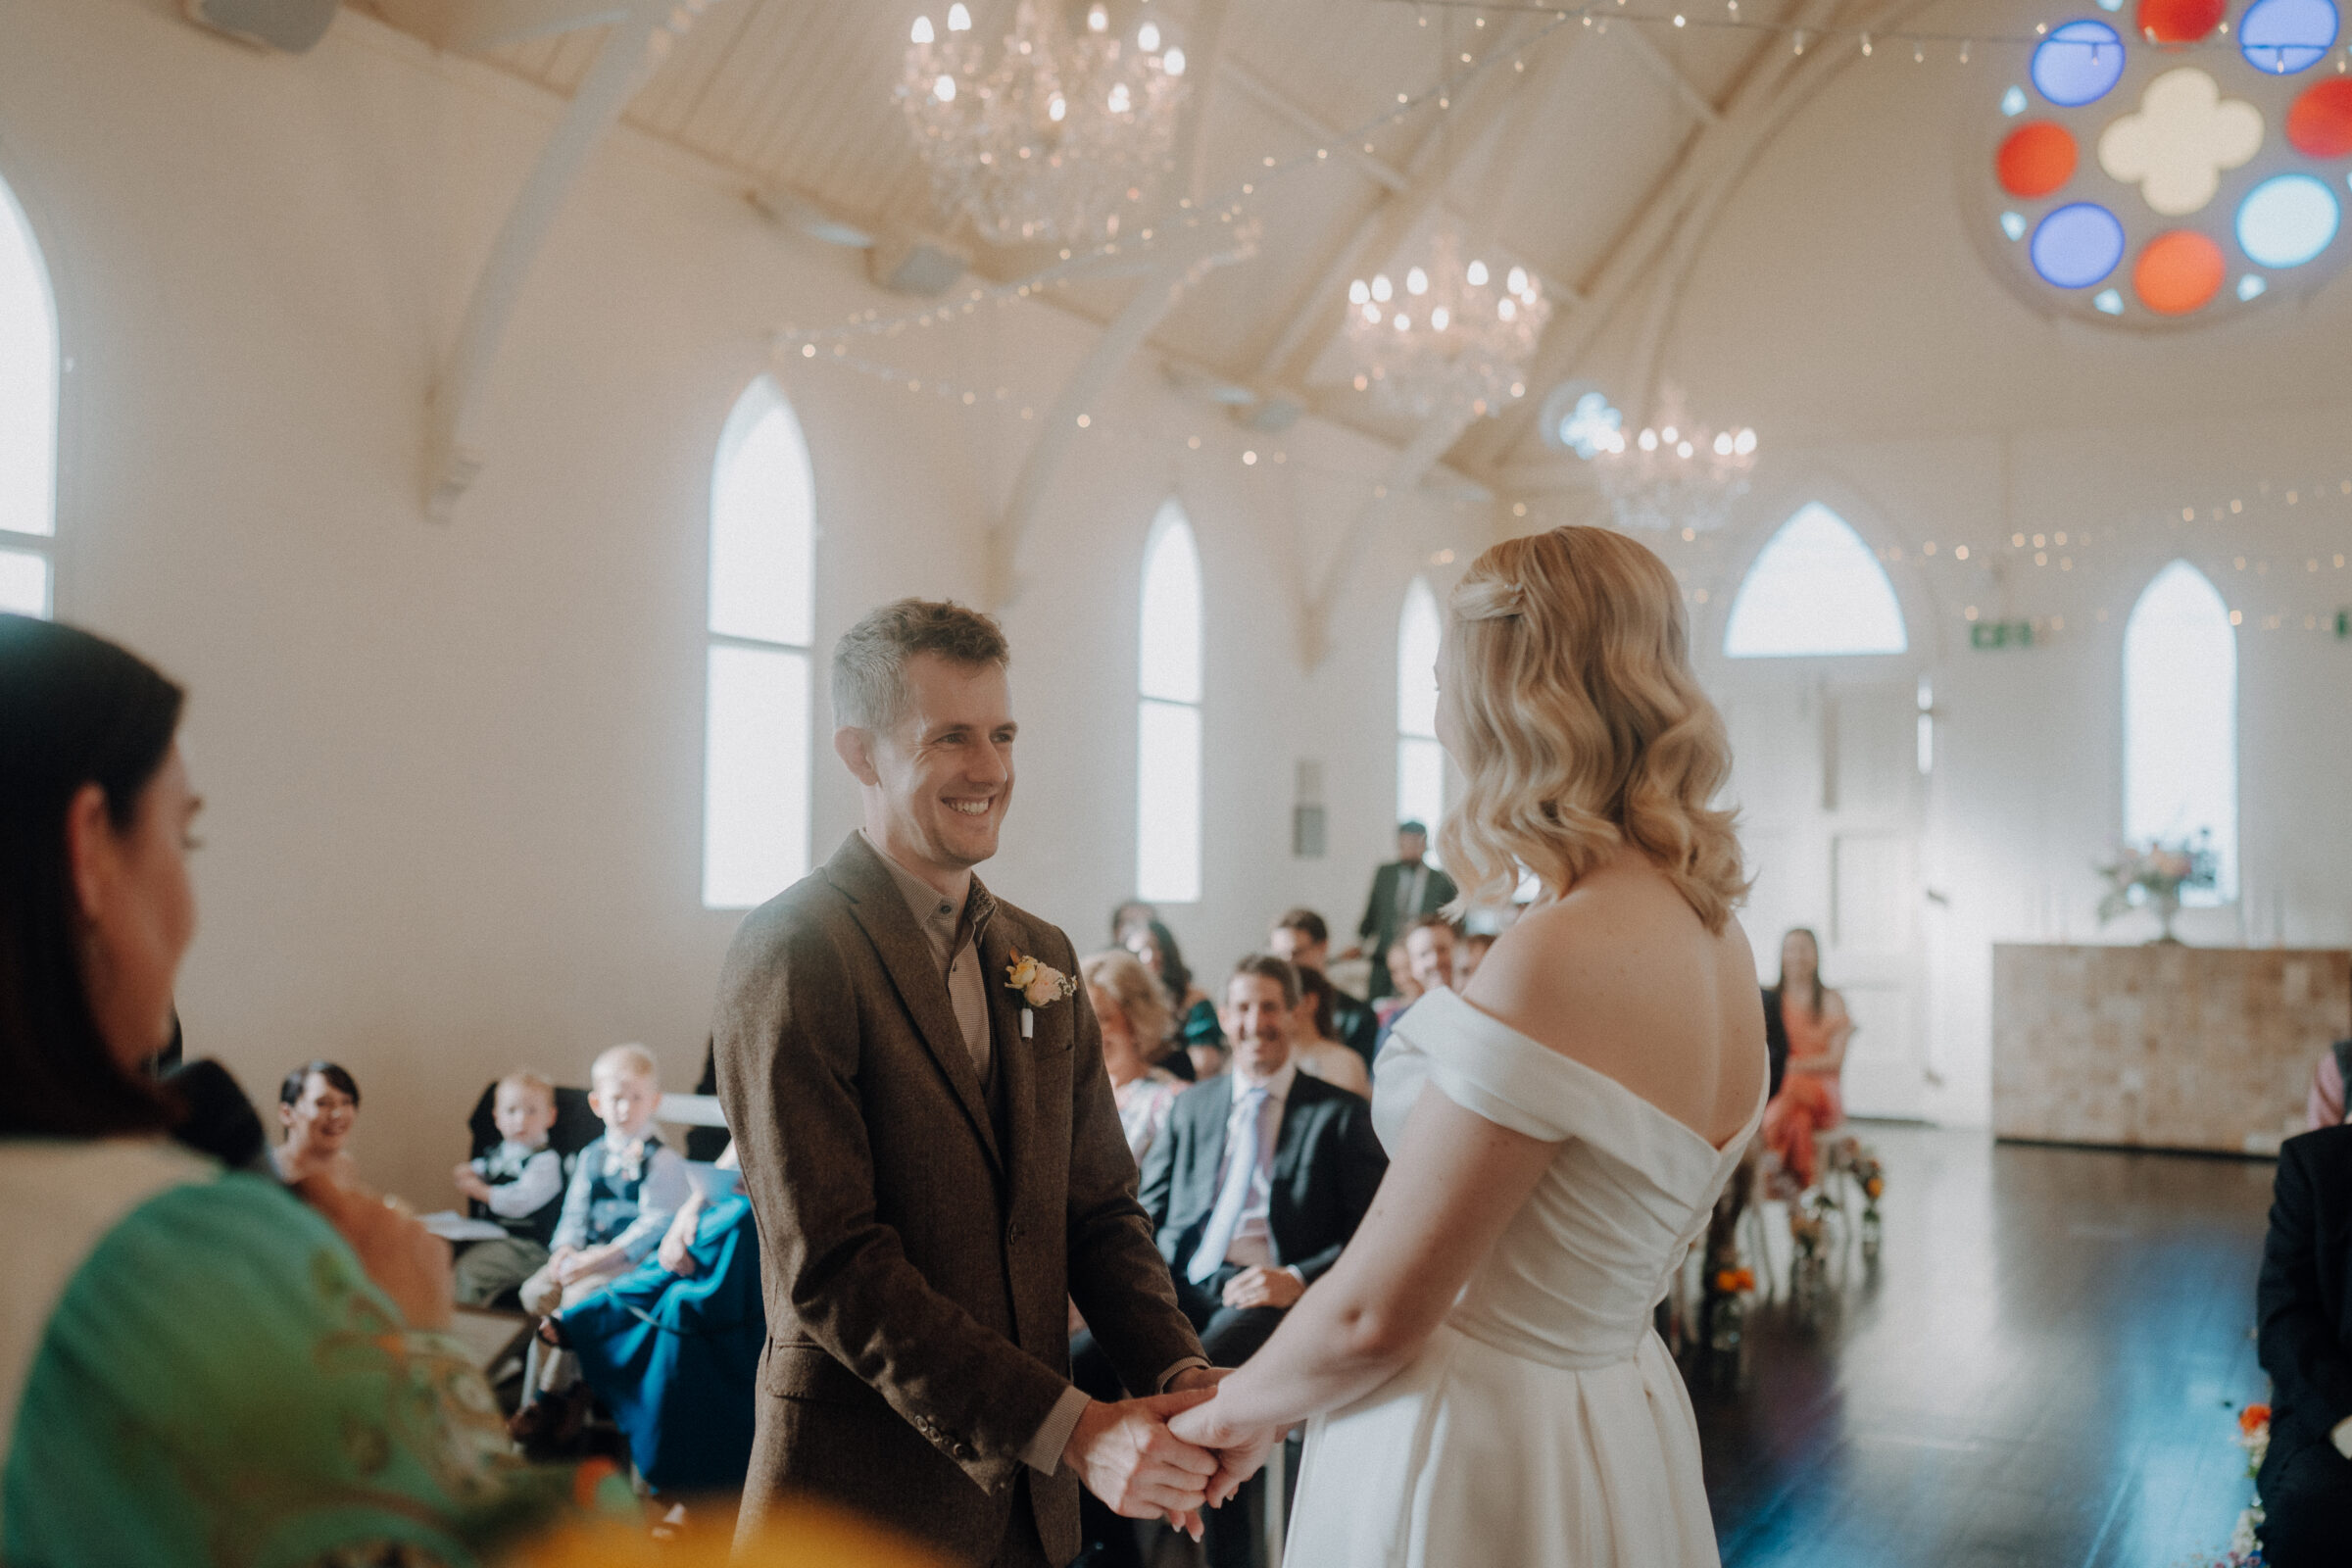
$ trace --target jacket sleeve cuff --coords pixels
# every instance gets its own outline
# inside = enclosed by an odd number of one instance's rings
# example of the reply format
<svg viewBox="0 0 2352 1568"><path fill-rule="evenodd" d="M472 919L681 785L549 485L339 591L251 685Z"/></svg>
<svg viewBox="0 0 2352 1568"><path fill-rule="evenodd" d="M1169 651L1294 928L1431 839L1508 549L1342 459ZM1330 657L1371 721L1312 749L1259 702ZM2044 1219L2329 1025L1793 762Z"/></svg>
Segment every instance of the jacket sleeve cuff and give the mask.
<svg viewBox="0 0 2352 1568"><path fill-rule="evenodd" d="M2348 1459L2352 1459L2352 1417L2348 1417L2334 1425L2330 1432L2330 1440L2333 1446Z"/></svg>
<svg viewBox="0 0 2352 1568"><path fill-rule="evenodd" d="M1198 1369L1211 1369L1211 1363L1203 1357L1190 1356L1181 1359L1169 1366L1157 1379L1154 1392L1158 1394L1166 1394L1176 1379L1188 1371Z"/></svg>
<svg viewBox="0 0 2352 1568"><path fill-rule="evenodd" d="M1065 1389L1020 1456L1024 1463L1043 1474L1054 1475L1061 1466L1063 1453L1078 1421L1092 1400L1082 1390L1073 1386Z"/></svg>

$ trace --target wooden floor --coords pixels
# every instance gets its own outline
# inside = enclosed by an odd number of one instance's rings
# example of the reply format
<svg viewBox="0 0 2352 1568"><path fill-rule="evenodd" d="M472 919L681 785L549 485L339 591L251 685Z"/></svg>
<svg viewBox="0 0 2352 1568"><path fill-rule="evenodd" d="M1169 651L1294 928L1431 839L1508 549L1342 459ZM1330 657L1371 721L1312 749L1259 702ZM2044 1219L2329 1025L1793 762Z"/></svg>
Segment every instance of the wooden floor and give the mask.
<svg viewBox="0 0 2352 1568"><path fill-rule="evenodd" d="M2252 1343L2253 1296L2273 1170L2268 1162L1992 1145L1983 1135L1865 1125L1889 1169L1883 1258L1873 1272L1851 1257L1809 1313L1774 1300L1752 1312L1743 1365L1730 1378L1687 1363L1703 1441L1709 1490L1726 1568L2172 1568L2225 1548L2249 1493L2242 1453L2230 1446L2237 1406L2266 1396Z"/></svg>

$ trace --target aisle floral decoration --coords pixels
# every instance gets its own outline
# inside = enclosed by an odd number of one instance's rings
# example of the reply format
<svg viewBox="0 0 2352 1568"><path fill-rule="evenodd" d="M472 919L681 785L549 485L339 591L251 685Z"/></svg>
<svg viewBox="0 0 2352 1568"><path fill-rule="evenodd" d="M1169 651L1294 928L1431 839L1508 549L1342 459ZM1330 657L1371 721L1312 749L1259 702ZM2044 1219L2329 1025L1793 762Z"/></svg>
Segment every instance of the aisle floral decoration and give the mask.
<svg viewBox="0 0 2352 1568"><path fill-rule="evenodd" d="M2182 1564L2179 1568L2263 1568L2264 1559L2258 1536L2265 1515L2258 1495L2252 1495L2235 1524L2229 1546L2219 1554L2202 1554ZM2237 1429L2230 1441L2248 1454L2247 1475L2252 1478L2259 1470L2267 1451L2270 1438L2271 1407L2266 1403L2249 1403L2238 1412Z"/></svg>
<svg viewBox="0 0 2352 1568"><path fill-rule="evenodd" d="M2184 888L2208 889L2218 882L2218 859L2211 846L2210 833L2201 831L2194 839L2169 845L2153 839L2143 846L2121 845L2110 862L2095 868L2110 887L2096 908L2101 925L2138 906L2153 907L2160 921L2161 933L2155 942L2177 942L2172 929Z"/></svg>

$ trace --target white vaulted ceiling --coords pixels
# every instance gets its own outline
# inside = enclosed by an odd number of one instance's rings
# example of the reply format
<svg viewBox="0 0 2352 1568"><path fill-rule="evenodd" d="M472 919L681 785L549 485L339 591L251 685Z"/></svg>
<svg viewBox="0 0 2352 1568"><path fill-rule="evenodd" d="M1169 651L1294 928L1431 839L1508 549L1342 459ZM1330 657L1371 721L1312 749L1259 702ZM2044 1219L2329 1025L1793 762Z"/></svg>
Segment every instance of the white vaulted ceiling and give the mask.
<svg viewBox="0 0 2352 1568"><path fill-rule="evenodd" d="M1686 272L1711 215L1766 139L1844 63L1826 50L1797 59L1779 33L1636 21L1656 6L1637 3L1605 28L1534 7L1421 6L1387 0L1153 0L1193 54L1200 141L1190 183L1196 196L1235 190L1269 159L1309 161L1267 181L1248 207L1263 227L1255 257L1204 278L1154 328L1148 349L1262 396L1279 396L1481 478L1535 453L1531 419L1544 388L1571 374L1613 319L1667 316L1643 303ZM1047 259L1039 252L993 252L938 208L895 94L915 0L712 0L633 96L625 122L744 174L747 188L797 199L810 212L875 236L940 235L971 255L984 277L1020 278ZM1419 430L1377 415L1336 344L1348 279L1388 266L1443 211L1542 274L1555 312L1521 403L1467 429ZM587 76L607 29L589 25L493 50L497 67L568 98ZM1750 22L1882 26L1919 10L1923 0L1750 0ZM432 41L446 42L469 0L351 0L352 7ZM1139 285L1131 274L1072 282L1053 291L1055 302L1106 322ZM1462 77L1444 112L1432 103L1361 131L1448 79ZM982 37L1008 22L1013 0L972 0ZM525 10L586 12L587 0L502 0Z"/></svg>

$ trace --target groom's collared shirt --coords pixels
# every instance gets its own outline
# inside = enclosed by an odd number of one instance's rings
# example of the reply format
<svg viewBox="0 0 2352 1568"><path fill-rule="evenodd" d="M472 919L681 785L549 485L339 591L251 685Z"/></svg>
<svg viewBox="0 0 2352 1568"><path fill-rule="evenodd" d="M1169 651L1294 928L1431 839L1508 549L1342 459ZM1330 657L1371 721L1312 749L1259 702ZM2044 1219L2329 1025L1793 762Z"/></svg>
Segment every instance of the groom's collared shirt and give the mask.
<svg viewBox="0 0 2352 1568"><path fill-rule="evenodd" d="M888 869L924 935L943 979L963 1043L984 1085L989 1079L993 1053L985 980L977 948L978 935L994 908L994 901L975 881L961 903L952 900L894 859L869 837L865 840Z"/></svg>

